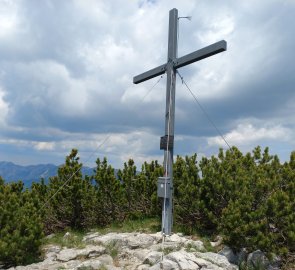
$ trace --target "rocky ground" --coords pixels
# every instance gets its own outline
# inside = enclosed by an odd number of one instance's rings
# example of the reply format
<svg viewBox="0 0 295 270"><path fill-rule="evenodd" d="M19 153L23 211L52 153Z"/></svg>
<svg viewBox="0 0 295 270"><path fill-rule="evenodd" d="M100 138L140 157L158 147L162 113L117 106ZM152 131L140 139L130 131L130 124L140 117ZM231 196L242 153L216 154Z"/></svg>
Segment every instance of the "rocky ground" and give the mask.
<svg viewBox="0 0 295 270"><path fill-rule="evenodd" d="M150 234L140 233L110 233L103 235L96 233L89 233L83 239L83 248L65 248L55 245L48 245L44 247L44 261L26 266L18 266L8 270L31 270L36 269L59 270L63 269L88 270L92 269L103 270L124 269L137 270L180 269L187 270L191 269L210 270L219 270L223 269L230 270L235 270L240 268L236 265L240 259L245 259L250 264L258 260L264 264L266 269L272 270L279 269L275 264L271 265L265 256L259 251L253 253L247 256L244 252L235 256L230 249L226 247L219 253L207 252L202 241L198 240L194 240L190 237L174 234L166 238L163 244L161 233ZM69 237L68 233L63 237ZM218 242L211 245L218 245Z"/></svg>

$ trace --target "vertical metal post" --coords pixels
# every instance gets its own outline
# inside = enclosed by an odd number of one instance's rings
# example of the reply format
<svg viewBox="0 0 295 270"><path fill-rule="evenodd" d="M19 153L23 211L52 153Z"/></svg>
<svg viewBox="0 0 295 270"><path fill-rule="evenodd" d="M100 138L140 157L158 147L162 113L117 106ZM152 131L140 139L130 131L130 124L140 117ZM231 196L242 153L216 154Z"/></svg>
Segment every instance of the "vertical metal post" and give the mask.
<svg viewBox="0 0 295 270"><path fill-rule="evenodd" d="M173 64L177 57L177 42L178 20L178 10L174 8L169 13L169 23L168 46L168 61L166 69L167 75L166 98L165 128L165 135L169 135L167 145L169 141L174 140L174 133L175 111L175 92L176 74L176 70ZM165 176L170 177L172 192L172 196L162 199L162 232L166 235L170 235L172 230L173 222L173 148L168 148L164 150L164 164ZM173 141L171 145L174 145Z"/></svg>

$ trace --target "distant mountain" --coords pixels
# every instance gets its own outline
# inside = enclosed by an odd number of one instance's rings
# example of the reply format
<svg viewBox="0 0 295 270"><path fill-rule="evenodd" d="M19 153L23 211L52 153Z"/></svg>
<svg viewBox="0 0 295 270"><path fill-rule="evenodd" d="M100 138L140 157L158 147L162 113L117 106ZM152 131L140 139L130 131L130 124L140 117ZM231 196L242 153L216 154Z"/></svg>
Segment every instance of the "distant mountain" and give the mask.
<svg viewBox="0 0 295 270"><path fill-rule="evenodd" d="M51 177L57 175L58 166L51 164L45 164L33 165L25 166L17 165L11 162L0 161L0 176L7 182L11 182L20 180L24 181L25 187L31 187L32 182L39 182L41 178L44 178L47 183L50 176ZM82 175L92 175L94 169L87 167L82 167Z"/></svg>

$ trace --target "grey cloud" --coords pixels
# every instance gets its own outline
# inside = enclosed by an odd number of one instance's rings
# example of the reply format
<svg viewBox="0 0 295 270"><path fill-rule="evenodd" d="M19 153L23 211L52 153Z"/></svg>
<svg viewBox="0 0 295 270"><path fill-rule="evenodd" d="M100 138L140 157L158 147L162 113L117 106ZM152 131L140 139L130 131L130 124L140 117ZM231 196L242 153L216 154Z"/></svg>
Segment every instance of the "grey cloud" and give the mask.
<svg viewBox="0 0 295 270"><path fill-rule="evenodd" d="M295 98L293 88L295 84L293 73L295 66L292 56L295 40L290 27L294 24L294 4L288 1L279 4L275 1L263 1L258 3L254 1L240 2L230 1L222 5L219 1L207 2L183 1L181 5L175 1L135 1L131 3L124 1L41 1L32 0L18 2L17 13L18 24L15 31L5 38L0 35L0 84L8 110L5 120L8 128L0 133L0 137L28 140L53 141L61 141L66 134L125 133L145 129L157 137L164 134L164 120L165 100L163 96L166 90L164 80L149 96L150 101L141 103L136 91L146 93L155 80L138 86L131 85L133 76L161 64L166 61L168 14L169 7L178 7L180 16L193 15L192 21L180 20L179 55L185 54L222 39L228 40L228 51L180 70L188 84L221 132L225 134L235 129L241 119L257 119L261 121L281 121L285 127L294 127L294 119L290 116L294 107L291 102ZM175 133L179 138L183 136L190 139L177 142L176 150L180 153L187 153L193 148L210 154L213 150L206 143L206 138L218 135L215 130L183 87L178 77ZM143 148L146 154L158 155L158 150L154 153ZM205 77L204 71L213 74L211 79ZM59 136L51 130L60 130ZM122 97L127 94L127 98L123 102ZM43 129L49 132L39 132Z"/></svg>

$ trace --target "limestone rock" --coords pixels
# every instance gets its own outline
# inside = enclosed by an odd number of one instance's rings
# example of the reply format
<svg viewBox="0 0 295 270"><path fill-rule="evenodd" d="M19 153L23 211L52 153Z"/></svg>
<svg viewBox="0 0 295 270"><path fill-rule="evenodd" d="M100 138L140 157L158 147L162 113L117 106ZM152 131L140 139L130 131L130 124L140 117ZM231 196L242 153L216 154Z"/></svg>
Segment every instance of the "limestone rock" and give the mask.
<svg viewBox="0 0 295 270"><path fill-rule="evenodd" d="M127 238L126 239L127 246L132 249L141 248L146 248L150 246L154 243L154 238L151 236L147 234L134 234L136 235L132 235Z"/></svg>
<svg viewBox="0 0 295 270"><path fill-rule="evenodd" d="M61 248L58 246L48 245L43 248L45 260L44 261L26 266L18 266L9 270L47 270L68 269L75 270L104 268L108 270L117 270L121 269L130 270L156 270L160 269L169 270L189 270L193 269L208 270L235 270L239 268L231 263L227 259L230 249L224 249L222 255L209 252L205 253L197 252L186 252L190 247L194 250L205 250L203 243L199 240L195 241L188 237L180 234L176 234L166 237L166 241L162 244L162 233L153 234L135 233L110 233L103 235L95 232L91 232L85 236L83 240L86 246L85 248ZM163 253L165 255L162 260Z"/></svg>
<svg viewBox="0 0 295 270"><path fill-rule="evenodd" d="M70 249L64 249L62 250L58 253L56 258L58 261L67 262L71 260L73 260L77 258L81 258L93 257L101 255L104 253L105 253L106 248L100 246L96 246L90 245L92 246L88 246L84 249L78 249L74 248Z"/></svg>
<svg viewBox="0 0 295 270"><path fill-rule="evenodd" d="M189 240L184 237L182 237L177 234L172 234L171 236L167 236L165 240L167 242L172 242L183 243L183 244L187 242Z"/></svg>
<svg viewBox="0 0 295 270"><path fill-rule="evenodd" d="M81 263L81 261L79 260L73 260L63 263L61 267L58 268L71 269L77 269L77 268Z"/></svg>
<svg viewBox="0 0 295 270"><path fill-rule="evenodd" d="M140 261L143 262L148 254L152 251L148 249L139 249L137 250L133 250L131 251L132 250L128 251L133 254L131 255L136 258Z"/></svg>
<svg viewBox="0 0 295 270"><path fill-rule="evenodd" d="M262 268L267 269L270 265L270 263L268 259L262 251L258 250L256 250L248 255L247 261L247 265L250 267L264 267Z"/></svg>
<svg viewBox="0 0 295 270"><path fill-rule="evenodd" d="M178 264L179 269L188 269L186 270L193 269L200 269L200 267L197 263L196 260L196 256L195 258L194 254L183 251L179 251L175 252L168 254L165 258L174 262Z"/></svg>
<svg viewBox="0 0 295 270"><path fill-rule="evenodd" d="M44 258L46 260L55 260L57 256L57 253L60 252L61 248L60 246L52 245L48 245L46 246L41 250L45 253Z"/></svg>
<svg viewBox="0 0 295 270"><path fill-rule="evenodd" d="M153 251L149 253L145 258L143 262L145 264L153 265L160 261L160 260L162 256L162 252Z"/></svg>
<svg viewBox="0 0 295 270"><path fill-rule="evenodd" d="M82 269L84 270L85 268L90 269L88 268L93 269L98 269L103 266L103 263L97 259L90 259L92 260L88 260L81 263L73 269L78 270L82 270Z"/></svg>
<svg viewBox="0 0 295 270"><path fill-rule="evenodd" d="M224 246L224 248L219 252L217 253L224 256L225 256L229 262L234 264L238 264L238 258L237 254L234 253L230 247L226 246Z"/></svg>
<svg viewBox="0 0 295 270"><path fill-rule="evenodd" d="M177 263L167 259L164 259L163 261L159 263L160 265L160 269L169 270L177 270L181 268L179 268Z"/></svg>
<svg viewBox="0 0 295 270"><path fill-rule="evenodd" d="M183 245L182 243L174 242L163 242L165 243L161 243L150 246L149 249L155 251L162 251L162 250L171 252L179 250Z"/></svg>
<svg viewBox="0 0 295 270"><path fill-rule="evenodd" d="M114 262L112 257L111 256L107 254L104 254L102 255L98 257L97 256L97 260L98 260L104 265L113 265Z"/></svg>
<svg viewBox="0 0 295 270"><path fill-rule="evenodd" d="M44 238L47 239L51 239L56 235L53 233L48 235Z"/></svg>
<svg viewBox="0 0 295 270"><path fill-rule="evenodd" d="M142 264L138 266L137 265L136 270L149 270L150 269L150 265L148 264Z"/></svg>
<svg viewBox="0 0 295 270"><path fill-rule="evenodd" d="M109 245L113 245L118 247L120 247L127 243L125 243L126 234L112 233L108 233L108 234L95 237L92 237L91 240L92 242L97 244L101 244L105 246Z"/></svg>
<svg viewBox="0 0 295 270"><path fill-rule="evenodd" d="M161 232L156 232L158 233L150 234L154 239L154 240L156 243L160 243L162 240L163 236Z"/></svg>
<svg viewBox="0 0 295 270"><path fill-rule="evenodd" d="M100 236L100 233L96 232L93 233L91 232L92 233L88 233L83 237L82 241L88 243L92 243L92 239L94 239Z"/></svg>
<svg viewBox="0 0 295 270"><path fill-rule="evenodd" d="M210 242L210 243L212 247L216 247L220 245L221 245L223 240L221 236L217 236L216 239L216 241L212 242Z"/></svg>
<svg viewBox="0 0 295 270"><path fill-rule="evenodd" d="M203 252L207 251L206 250L202 241L198 240L189 240L185 243L187 247L189 245L197 251Z"/></svg>
<svg viewBox="0 0 295 270"><path fill-rule="evenodd" d="M201 253L199 252L193 253L198 257L208 261L215 265L220 267L226 270L238 270L238 266L234 265L229 262L225 256L211 252Z"/></svg>
<svg viewBox="0 0 295 270"><path fill-rule="evenodd" d="M70 232L66 232L63 237L65 239L67 239L71 237L71 233Z"/></svg>

